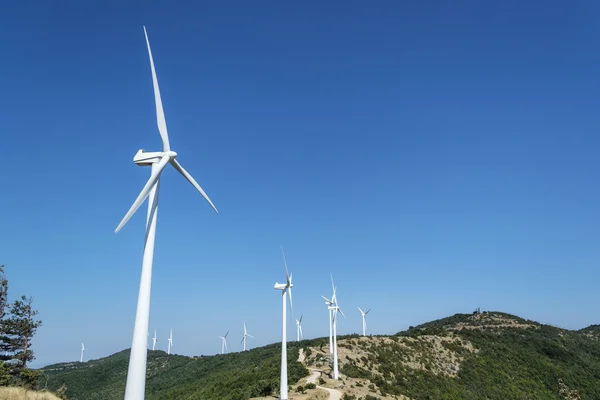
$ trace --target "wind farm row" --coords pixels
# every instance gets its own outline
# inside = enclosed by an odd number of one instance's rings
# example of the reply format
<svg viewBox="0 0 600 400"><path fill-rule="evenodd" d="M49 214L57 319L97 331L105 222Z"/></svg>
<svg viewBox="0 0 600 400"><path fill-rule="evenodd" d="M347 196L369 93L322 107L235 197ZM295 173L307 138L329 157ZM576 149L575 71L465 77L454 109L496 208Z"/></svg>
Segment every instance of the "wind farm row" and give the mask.
<svg viewBox="0 0 600 400"><path fill-rule="evenodd" d="M242 346L241 351L246 351L248 348L247 342L248 338L255 339L253 335L249 334L247 329L246 322L243 320L243 329L241 333L241 341L239 342ZM299 318L295 319L296 331L296 341L298 342L304 339L302 327L303 315ZM332 349L332 328L331 324L332 318L332 313L329 307L333 307L333 301L323 296L320 296L324 299L329 311L330 323L329 327L330 329L330 349ZM228 351L227 338L231 330L228 330L224 336L218 336L221 346L220 354L224 354ZM371 310L364 311L359 307L357 307L361 316L362 326L362 336L366 336L366 316ZM173 347L173 331L171 328L167 343L166 351L169 356ZM156 328L153 333L151 351L157 350L157 344L159 341L157 334ZM80 362L83 362L85 349L83 341L81 344ZM344 317L346 317L339 307L338 310ZM335 292L333 298L335 297Z"/></svg>

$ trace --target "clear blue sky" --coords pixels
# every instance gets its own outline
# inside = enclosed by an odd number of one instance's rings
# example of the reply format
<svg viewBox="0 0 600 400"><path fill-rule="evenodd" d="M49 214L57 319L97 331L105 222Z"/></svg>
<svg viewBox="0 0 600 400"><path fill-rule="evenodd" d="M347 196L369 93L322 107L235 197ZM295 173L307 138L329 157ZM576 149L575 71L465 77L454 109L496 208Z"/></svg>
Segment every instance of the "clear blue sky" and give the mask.
<svg viewBox="0 0 600 400"><path fill-rule="evenodd" d="M0 15L0 147L0 263L6 264L11 300L22 294L33 295L43 323L35 340L36 365L78 359L81 340L87 345L86 358L99 358L130 346L140 277L145 205L118 235L113 231L143 186L150 171L132 164L137 149L160 150L149 64L141 25L146 24L152 45L173 149L222 212L216 216L193 188L170 167L163 173L153 280L150 327L158 329L160 348L165 347L169 329L173 327L176 354L214 354L220 350L219 336L231 329L230 349L239 350L243 319L258 346L280 338L280 296L272 284L285 278L279 247L284 245L294 280L294 313L303 316L306 337L327 336L327 313L319 295L330 295L329 272L336 278L340 304L349 318L340 322L341 334L360 330L358 306L371 308L369 332L390 334L428 320L483 307L574 329L598 322L600 245L600 135L600 6L595 1L497 2L398 1L218 2L86 2L64 1L7 4Z"/></svg>

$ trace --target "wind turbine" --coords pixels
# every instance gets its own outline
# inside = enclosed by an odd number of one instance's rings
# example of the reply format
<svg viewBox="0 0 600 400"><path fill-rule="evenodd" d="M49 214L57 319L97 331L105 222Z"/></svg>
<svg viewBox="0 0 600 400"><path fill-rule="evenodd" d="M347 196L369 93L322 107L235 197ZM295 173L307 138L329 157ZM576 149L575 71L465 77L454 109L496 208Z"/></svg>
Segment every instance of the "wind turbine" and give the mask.
<svg viewBox="0 0 600 400"><path fill-rule="evenodd" d="M242 337L243 346L243 351L246 351L246 345L247 337L254 338L253 336L247 333L246 325L244 321L243 328L244 326L243 339Z"/></svg>
<svg viewBox="0 0 600 400"><path fill-rule="evenodd" d="M80 362L83 362L84 351L85 349L83 342L82 341L81 348Z"/></svg>
<svg viewBox="0 0 600 400"><path fill-rule="evenodd" d="M171 327L170 334L170 335L168 339L168 349L167 354L170 355L170 351L172 346L173 346L172 339L172 329Z"/></svg>
<svg viewBox="0 0 600 400"><path fill-rule="evenodd" d="M140 149L134 157L134 163L140 166L151 166L151 176L127 213L114 231L118 232L138 209L147 197L149 196L144 249L140 284L132 344L129 363L125 393L125 400L140 400L144 398L145 392L148 335L144 337L143 332L148 333L153 253L154 249L157 218L158 197L161 173L165 167L169 163L193 185L213 208L217 212L216 208L204 191L191 175L176 161L177 153L171 150L163 108L154 63L147 33L144 26L144 30L152 75L158 128L163 144L162 152L146 152Z"/></svg>
<svg viewBox="0 0 600 400"><path fill-rule="evenodd" d="M296 319L297 331L297 341L299 342L303 336L301 324L302 322L303 315L301 315L300 319Z"/></svg>
<svg viewBox="0 0 600 400"><path fill-rule="evenodd" d="M333 354L333 341L332 322L332 310L331 308L334 304L333 300L331 300L323 296L320 296L324 299L327 306L329 317L329 352L331 357Z"/></svg>
<svg viewBox="0 0 600 400"><path fill-rule="evenodd" d="M337 315L339 311L345 319L346 317L337 303L336 288L334 284L332 276L331 277L332 284L333 290L333 298L332 296L333 305L329 307L329 308L333 315L333 369L333 379L339 379L338 362L337 343Z"/></svg>
<svg viewBox="0 0 600 400"><path fill-rule="evenodd" d="M157 337L156 333L156 329L155 328L154 336L152 340L153 340L152 350L154 351L155 349L156 344L158 340Z"/></svg>
<svg viewBox="0 0 600 400"><path fill-rule="evenodd" d="M282 284L275 282L274 289L282 291L282 350L281 365L280 388L280 400L288 400L287 357L287 352L286 345L287 341L286 334L286 291L288 295L290 303L290 310L293 316L292 297L292 293L291 291L293 286L292 281L292 275L289 275L284 252L282 247L282 252L286 274L286 283Z"/></svg>
<svg viewBox="0 0 600 400"><path fill-rule="evenodd" d="M227 331L227 333L223 336L218 337L222 340L222 350L221 354L224 354L225 350L227 350L227 344L226 339L228 335L229 331Z"/></svg>
<svg viewBox="0 0 600 400"><path fill-rule="evenodd" d="M372 309L370 309L365 312L359 307L358 308L362 317L362 335L365 336L366 336L366 316L370 311Z"/></svg>

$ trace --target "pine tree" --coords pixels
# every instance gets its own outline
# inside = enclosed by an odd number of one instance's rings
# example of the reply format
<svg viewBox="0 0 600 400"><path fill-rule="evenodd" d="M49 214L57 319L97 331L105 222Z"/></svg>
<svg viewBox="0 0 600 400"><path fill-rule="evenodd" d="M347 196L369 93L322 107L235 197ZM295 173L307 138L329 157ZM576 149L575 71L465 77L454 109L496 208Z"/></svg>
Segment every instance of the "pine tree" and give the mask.
<svg viewBox="0 0 600 400"><path fill-rule="evenodd" d="M12 305L10 309L9 316L2 321L2 337L0 341L0 349L4 354L3 358L17 361L17 368L26 368L28 361L34 360L34 355L31 349L31 341L38 327L41 326L41 321L34 318L39 312L33 309L32 305L33 301L33 297L22 296L20 300L16 300Z"/></svg>
<svg viewBox="0 0 600 400"><path fill-rule="evenodd" d="M0 320L4 319L5 314L5 310L7 302L8 282L5 276L3 263L0 267Z"/></svg>

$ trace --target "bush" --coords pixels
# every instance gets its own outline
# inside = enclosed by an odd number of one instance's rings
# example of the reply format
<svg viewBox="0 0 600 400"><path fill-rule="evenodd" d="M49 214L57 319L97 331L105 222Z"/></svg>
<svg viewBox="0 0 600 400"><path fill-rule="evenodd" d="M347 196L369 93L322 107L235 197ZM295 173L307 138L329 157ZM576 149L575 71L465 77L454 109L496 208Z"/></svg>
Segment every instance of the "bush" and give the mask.
<svg viewBox="0 0 600 400"><path fill-rule="evenodd" d="M312 383L307 383L305 386L305 388L306 390L310 389L314 389L316 388L316 384L311 382Z"/></svg>

